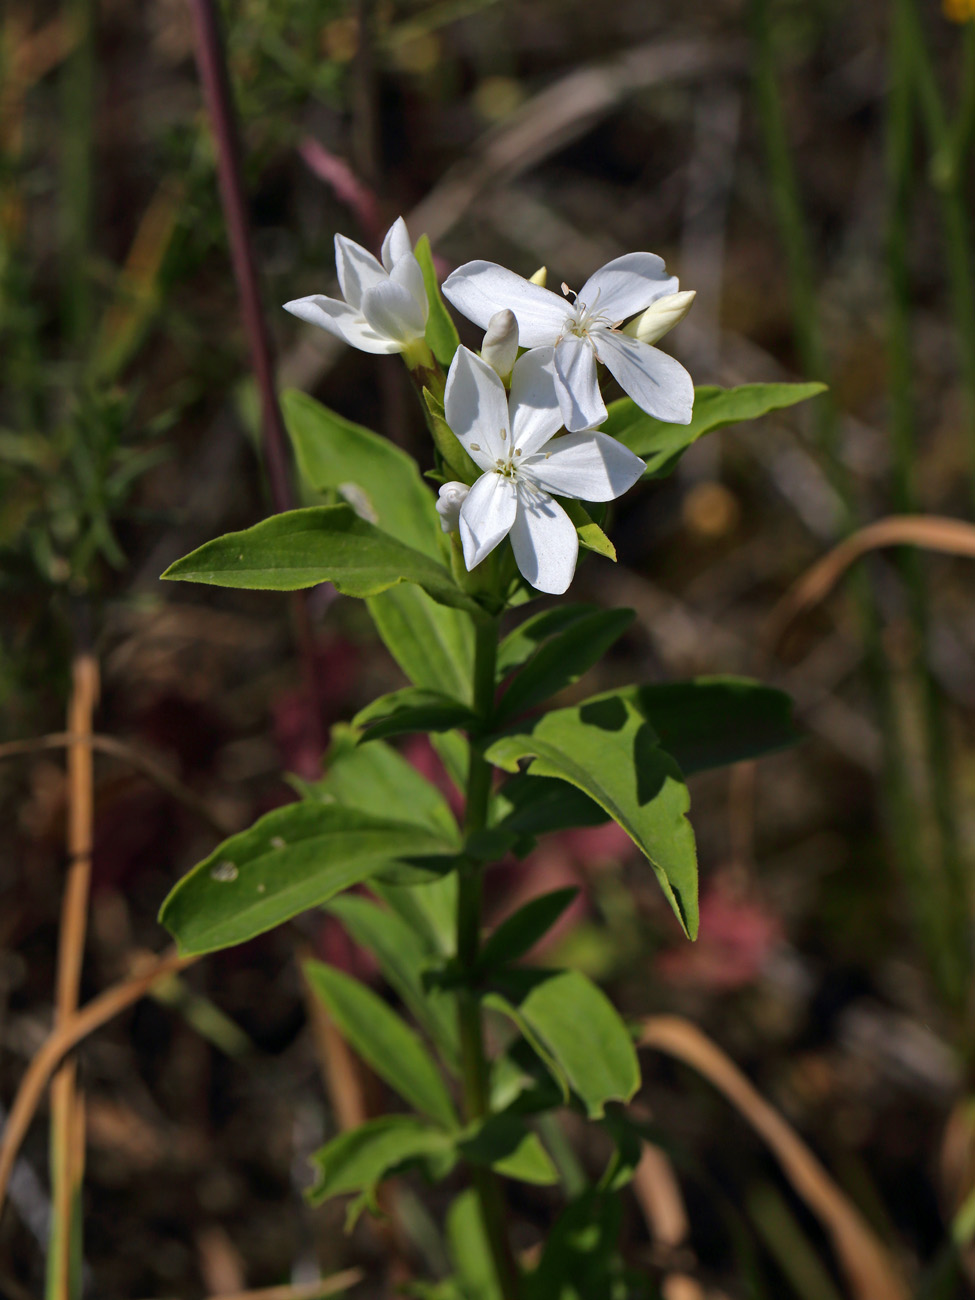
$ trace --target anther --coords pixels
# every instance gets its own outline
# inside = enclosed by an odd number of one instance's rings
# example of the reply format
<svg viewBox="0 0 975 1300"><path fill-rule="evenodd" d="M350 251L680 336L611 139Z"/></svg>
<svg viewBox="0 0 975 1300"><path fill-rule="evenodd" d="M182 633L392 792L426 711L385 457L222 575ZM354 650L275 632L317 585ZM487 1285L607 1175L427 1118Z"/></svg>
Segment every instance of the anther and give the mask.
<svg viewBox="0 0 975 1300"><path fill-rule="evenodd" d="M480 451L481 449L480 445L472 442L470 445L470 449L473 451Z"/></svg>
<svg viewBox="0 0 975 1300"><path fill-rule="evenodd" d="M505 429L501 429L500 434L500 438L503 444L507 438L507 433Z"/></svg>
<svg viewBox="0 0 975 1300"><path fill-rule="evenodd" d="M561 285L561 289L564 295L572 301L574 301L576 297L575 292L570 289L567 283L563 281Z"/></svg>

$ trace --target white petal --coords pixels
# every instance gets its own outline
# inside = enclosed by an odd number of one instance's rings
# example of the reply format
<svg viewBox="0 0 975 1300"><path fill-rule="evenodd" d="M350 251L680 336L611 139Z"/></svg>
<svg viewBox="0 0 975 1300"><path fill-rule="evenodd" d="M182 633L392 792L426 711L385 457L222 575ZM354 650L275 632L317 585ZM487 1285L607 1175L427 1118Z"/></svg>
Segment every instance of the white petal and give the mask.
<svg viewBox="0 0 975 1300"><path fill-rule="evenodd" d="M516 362L512 373L509 404L513 444L525 458L539 449L562 427L563 423L556 383L552 347L529 350Z"/></svg>
<svg viewBox="0 0 975 1300"><path fill-rule="evenodd" d="M659 256L646 252L634 252L614 259L595 272L579 290L578 301L585 304L587 309L608 317L611 323L616 323L642 311L658 298L678 291L678 278L666 274L663 261Z"/></svg>
<svg viewBox="0 0 975 1300"><path fill-rule="evenodd" d="M518 498L518 511L509 535L518 569L529 583L538 590L552 594L561 594L566 591L574 575L578 553L578 540L575 527L560 505L545 493L528 494L520 491Z"/></svg>
<svg viewBox="0 0 975 1300"><path fill-rule="evenodd" d="M404 220L401 215L391 226L384 239L381 252L382 263L386 270L391 272L394 266L404 257L413 251L412 243Z"/></svg>
<svg viewBox="0 0 975 1300"><path fill-rule="evenodd" d="M496 311L508 308L513 312L518 322L521 345L528 348L554 343L570 313L569 305L557 295L494 263L478 260L467 263L448 276L442 287L443 295L471 321L485 329Z"/></svg>
<svg viewBox="0 0 975 1300"><path fill-rule="evenodd" d="M345 303L322 295L312 295L286 304L285 309L300 319L324 329L350 345L368 353L379 354L390 354L401 350L400 344L384 336L377 334L360 313Z"/></svg>
<svg viewBox="0 0 975 1300"><path fill-rule="evenodd" d="M418 315L425 327L429 311L429 304L421 267L413 252L409 251L397 261L390 274L390 280L406 289L415 303Z"/></svg>
<svg viewBox="0 0 975 1300"><path fill-rule="evenodd" d="M362 302L362 312L366 320L376 333L395 341L402 347L424 335L425 321L414 299L408 289L387 277L385 282L366 290Z"/></svg>
<svg viewBox="0 0 975 1300"><path fill-rule="evenodd" d="M445 415L448 426L481 469L493 469L497 459L506 458L511 445L507 440L509 436L507 395L500 379L490 366L463 345L456 352L448 374L445 391ZM505 438L500 437L503 429Z"/></svg>
<svg viewBox="0 0 975 1300"><path fill-rule="evenodd" d="M465 562L469 571L473 569L507 536L515 520L517 509L517 494L514 481L492 471L484 474L474 483L461 508L459 522Z"/></svg>
<svg viewBox="0 0 975 1300"><path fill-rule="evenodd" d="M646 468L645 463L621 443L608 435L596 432L565 434L549 443L547 452L532 457L521 467L521 472L549 492L586 501L608 501L620 496L637 482Z"/></svg>
<svg viewBox="0 0 975 1300"><path fill-rule="evenodd" d="M360 245L337 233L335 240L336 269L342 293L347 303L354 308L360 309L365 291L385 281L388 275L375 257Z"/></svg>
<svg viewBox="0 0 975 1300"><path fill-rule="evenodd" d="M594 333L594 340L600 357L628 395L645 411L656 418L669 423L688 424L691 420L694 398L693 380L681 364L666 353L618 332L603 330Z"/></svg>
<svg viewBox="0 0 975 1300"><path fill-rule="evenodd" d="M564 425L570 431L584 430L602 423L607 417L607 411L598 387L595 351L588 339L571 335L557 343L554 356L555 369L559 381L558 390Z"/></svg>

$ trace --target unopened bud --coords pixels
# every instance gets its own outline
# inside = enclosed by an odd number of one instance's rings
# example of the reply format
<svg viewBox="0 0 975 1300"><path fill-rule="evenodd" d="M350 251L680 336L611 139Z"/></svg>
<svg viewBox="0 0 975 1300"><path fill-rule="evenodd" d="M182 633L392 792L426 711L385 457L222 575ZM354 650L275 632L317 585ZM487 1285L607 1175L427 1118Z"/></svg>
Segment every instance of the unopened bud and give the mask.
<svg viewBox="0 0 975 1300"><path fill-rule="evenodd" d="M439 498L436 504L436 508L440 516L441 526L444 533L450 533L456 531L459 526L459 514L470 489L468 485L457 481L451 481L442 485L439 490Z"/></svg>
<svg viewBox="0 0 975 1300"><path fill-rule="evenodd" d="M530 278L530 282L544 288L547 284L547 267L541 266Z"/></svg>
<svg viewBox="0 0 975 1300"><path fill-rule="evenodd" d="M683 291L665 296L655 301L639 316L624 327L623 333L635 338L644 343L653 344L674 327L687 315L696 296L696 291Z"/></svg>
<svg viewBox="0 0 975 1300"><path fill-rule="evenodd" d="M483 360L494 369L505 383L509 378L518 355L519 333L517 320L512 311L508 309L502 309L494 314L489 321L482 345L481 354Z"/></svg>

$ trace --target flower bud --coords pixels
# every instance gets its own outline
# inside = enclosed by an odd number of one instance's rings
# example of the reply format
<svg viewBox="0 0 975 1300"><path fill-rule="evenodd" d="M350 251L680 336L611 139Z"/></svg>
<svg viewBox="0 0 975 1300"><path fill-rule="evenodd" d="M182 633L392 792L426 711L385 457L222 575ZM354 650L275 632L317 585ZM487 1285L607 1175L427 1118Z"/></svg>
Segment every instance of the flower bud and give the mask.
<svg viewBox="0 0 975 1300"><path fill-rule="evenodd" d="M439 498L436 504L436 508L440 517L443 533L450 533L456 531L459 526L459 514L470 489L468 485L457 481L451 481L442 485L439 490Z"/></svg>
<svg viewBox="0 0 975 1300"><path fill-rule="evenodd" d="M531 276L529 282L544 288L547 283L547 266L542 266Z"/></svg>
<svg viewBox="0 0 975 1300"><path fill-rule="evenodd" d="M647 344L653 344L682 320L688 313L696 296L696 291L684 291L665 296L655 301L639 316L624 327L622 332Z"/></svg>
<svg viewBox="0 0 975 1300"><path fill-rule="evenodd" d="M509 379L518 354L519 338L518 324L513 312L508 309L503 309L493 314L489 321L482 345L481 353L482 359L489 364L506 384Z"/></svg>

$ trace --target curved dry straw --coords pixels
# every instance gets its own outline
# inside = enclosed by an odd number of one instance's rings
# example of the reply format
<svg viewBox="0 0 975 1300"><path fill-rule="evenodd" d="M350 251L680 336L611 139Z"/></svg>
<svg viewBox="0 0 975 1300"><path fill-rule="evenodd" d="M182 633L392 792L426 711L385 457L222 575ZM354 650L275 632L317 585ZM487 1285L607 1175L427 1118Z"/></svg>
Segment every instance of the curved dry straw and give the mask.
<svg viewBox="0 0 975 1300"><path fill-rule="evenodd" d="M678 1017L662 1016L645 1019L638 1042L640 1046L649 1047L679 1059L709 1080L737 1109L773 1152L797 1194L802 1198L828 1234L855 1300L909 1300L909 1290L890 1254L854 1206L787 1122L757 1091L727 1055L691 1023Z"/></svg>

